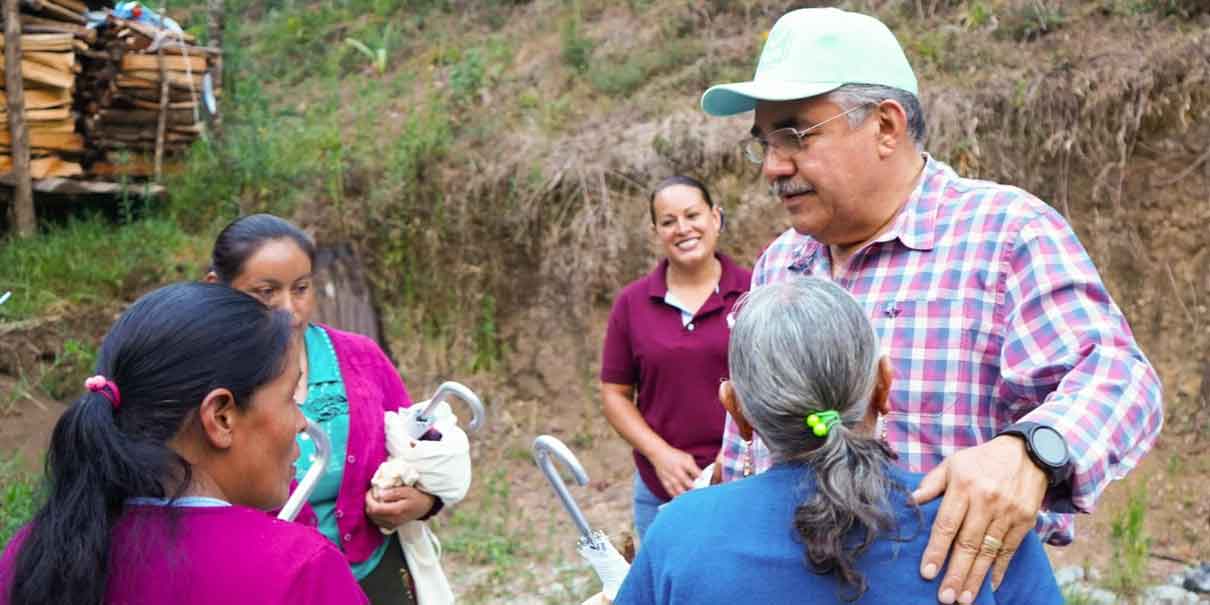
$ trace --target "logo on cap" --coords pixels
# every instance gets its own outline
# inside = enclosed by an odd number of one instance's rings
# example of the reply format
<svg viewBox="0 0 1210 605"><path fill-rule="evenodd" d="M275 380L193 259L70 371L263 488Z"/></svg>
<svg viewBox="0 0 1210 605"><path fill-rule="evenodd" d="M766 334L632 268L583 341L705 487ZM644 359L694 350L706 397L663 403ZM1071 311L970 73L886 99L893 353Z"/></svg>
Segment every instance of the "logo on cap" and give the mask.
<svg viewBox="0 0 1210 605"><path fill-rule="evenodd" d="M775 28L771 31L760 58L760 62L758 66L758 72L768 69L773 68L778 64L785 60L789 53L791 40L791 34L788 28Z"/></svg>

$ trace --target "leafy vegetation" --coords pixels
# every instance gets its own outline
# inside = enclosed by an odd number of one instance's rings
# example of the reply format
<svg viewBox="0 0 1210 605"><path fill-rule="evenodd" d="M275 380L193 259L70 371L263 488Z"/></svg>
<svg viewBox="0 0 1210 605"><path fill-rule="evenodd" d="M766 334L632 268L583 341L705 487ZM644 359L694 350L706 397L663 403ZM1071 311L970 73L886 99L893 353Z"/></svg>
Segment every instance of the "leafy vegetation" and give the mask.
<svg viewBox="0 0 1210 605"><path fill-rule="evenodd" d="M68 339L53 361L42 370L39 383L43 391L56 400L72 399L79 395L81 387L85 380L94 373L97 355L97 347L74 339Z"/></svg>
<svg viewBox="0 0 1210 605"><path fill-rule="evenodd" d="M1146 485L1144 481L1132 492L1127 505L1112 522L1111 529L1111 542L1113 550L1110 573L1107 582L1108 586L1120 594L1130 596L1137 595L1145 585L1147 578L1147 563L1151 541L1145 526L1145 522L1148 504Z"/></svg>
<svg viewBox="0 0 1210 605"><path fill-rule="evenodd" d="M501 469L486 478L486 490L481 498L454 511L441 525L443 547L446 552L462 555L472 562L490 565L494 579L500 580L513 572L525 541L519 532L525 531L509 523L511 490L506 473Z"/></svg>
<svg viewBox="0 0 1210 605"><path fill-rule="evenodd" d="M583 26L578 2L575 7L572 15L564 19L561 26L562 60L567 66L580 73L586 72L590 66L591 55L593 48L593 42L583 34Z"/></svg>
<svg viewBox="0 0 1210 605"><path fill-rule="evenodd" d="M0 456L0 549L7 544L14 534L33 517L39 503L39 483L36 476L24 470L22 460L17 456Z"/></svg>
<svg viewBox="0 0 1210 605"><path fill-rule="evenodd" d="M161 206L117 209L118 221L88 214L47 224L38 240L0 242L0 291L14 289L14 298L0 308L1 323L115 304L165 281L197 277L215 230L242 212L270 211L295 219L327 241L351 240L364 260L392 342L414 344L435 360L404 358L409 378L471 373L505 375L522 363L516 325L527 309L543 304L575 331L586 323L583 303L598 304L648 258L643 249L642 189L659 176L685 169L704 176L727 202L731 246L766 217L753 210L754 177L708 144L746 129L711 129L718 121L661 122L690 112L706 84L749 78L763 37L783 5L755 0L682 3L663 0L514 0L497 2L432 0L228 0L222 134L196 143L184 171L167 181L170 196ZM1144 24L1205 14L1201 0L1106 0L1063 7L1033 0L867 0L847 7L880 12L904 42L930 99L930 151L965 172L1010 179L1047 199L1069 175L1058 175L1054 147L1073 147L1072 192L1098 190L1078 174L1081 160L1099 170L1117 160L1116 147L1098 136L1133 132L1117 120L1135 111L1114 99L1150 99L1142 121L1198 125L1207 98L1166 95L1166 79L1193 72L1171 62L1144 77L1064 79L1094 72L1077 57L1054 58L1041 46L1058 45L1086 19L1122 19ZM553 569L561 563L532 528L517 525L512 501L523 497L498 466L489 466L477 477L476 496L438 521L448 551L459 561L501 570L487 580L494 588L536 560ZM18 382L0 413L31 389L70 394L95 354L85 336L73 336ZM1113 578L1122 586L1138 585L1147 546L1140 508L1120 517L1114 547L1122 566ZM18 501L0 511L0 531L34 501L34 481L15 482L0 470L0 496ZM169 0L163 4L193 32L203 33L205 2ZM571 427L566 434L576 449L601 448L600 434ZM1073 205L1108 222L1131 223L1100 205L1074 199ZM556 579L571 597L582 571L562 569ZM527 444L517 437L506 464L528 464ZM1162 136L1142 136L1156 151L1167 144ZM766 221L753 243L768 240ZM565 360L582 371L593 361ZM962 152L972 158L969 166L952 159ZM1201 415L1172 413L1175 422ZM1128 291L1118 300L1139 305Z"/></svg>
<svg viewBox="0 0 1210 605"><path fill-rule="evenodd" d="M609 57L588 70L589 81L596 90L610 96L621 97L631 94L645 83L671 70L695 59L701 55L701 44L694 40L675 40L667 44L663 44L644 50L638 50L621 57Z"/></svg>
<svg viewBox="0 0 1210 605"><path fill-rule="evenodd" d="M0 247L0 284L13 292L12 298L0 308L0 320L7 321L25 319L40 315L62 313L76 305L102 305L129 298L143 289L185 276L174 260L196 240L173 221L162 218L150 218L116 226L99 214L80 218L73 218L36 238L20 242L10 241Z"/></svg>

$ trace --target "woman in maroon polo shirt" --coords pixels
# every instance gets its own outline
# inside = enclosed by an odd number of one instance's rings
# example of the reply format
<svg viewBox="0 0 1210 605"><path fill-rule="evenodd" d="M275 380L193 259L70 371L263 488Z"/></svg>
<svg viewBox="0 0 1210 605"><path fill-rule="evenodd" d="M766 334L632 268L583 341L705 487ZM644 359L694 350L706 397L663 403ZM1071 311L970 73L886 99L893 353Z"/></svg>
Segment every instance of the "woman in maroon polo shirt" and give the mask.
<svg viewBox="0 0 1210 605"><path fill-rule="evenodd" d="M651 273L625 287L614 302L605 339L600 376L604 415L619 434L633 446L637 472L634 482L634 526L640 541L661 504L689 489L704 467L714 460L719 449L725 412L718 398L719 381L727 377L728 316L737 299L748 289L751 272L715 250L724 219L702 183L687 176L672 176L658 183L651 196L649 206L654 233L666 256Z"/></svg>

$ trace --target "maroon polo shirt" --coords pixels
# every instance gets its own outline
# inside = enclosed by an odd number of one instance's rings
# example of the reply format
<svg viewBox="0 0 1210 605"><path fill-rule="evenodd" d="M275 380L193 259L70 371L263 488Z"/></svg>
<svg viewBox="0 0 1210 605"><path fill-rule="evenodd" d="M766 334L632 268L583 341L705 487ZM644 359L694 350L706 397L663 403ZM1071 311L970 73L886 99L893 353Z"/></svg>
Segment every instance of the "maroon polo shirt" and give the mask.
<svg viewBox="0 0 1210 605"><path fill-rule="evenodd" d="M710 295L687 326L682 323L681 310L666 303L668 259L663 259L651 273L625 287L614 303L606 332L600 375L601 382L637 386L637 406L648 425L672 446L693 455L698 466L703 468L714 460L720 447L725 415L718 393L720 381L728 377L727 350L730 331L726 319L740 296L749 289L752 274L725 255L716 254L722 268L718 291ZM671 498L661 485L653 465L636 450L634 456L640 476L651 491L666 501Z"/></svg>

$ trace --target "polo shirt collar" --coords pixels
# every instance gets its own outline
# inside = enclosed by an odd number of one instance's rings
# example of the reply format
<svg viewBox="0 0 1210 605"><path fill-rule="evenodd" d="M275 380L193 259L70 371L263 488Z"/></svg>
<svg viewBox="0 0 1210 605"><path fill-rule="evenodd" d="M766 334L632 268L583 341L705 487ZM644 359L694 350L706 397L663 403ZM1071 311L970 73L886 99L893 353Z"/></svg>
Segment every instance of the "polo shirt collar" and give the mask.
<svg viewBox="0 0 1210 605"><path fill-rule="evenodd" d="M669 261L666 257L661 259L657 267L647 278L647 287L648 295L653 298L663 299L667 292L667 281L666 276L669 265Z"/></svg>
<svg viewBox="0 0 1210 605"><path fill-rule="evenodd" d="M743 277L738 265L727 255L716 252L715 257L720 261L721 273L717 291L721 295L746 291L748 283ZM667 292L667 272L670 262L666 257L661 259L655 270L647 278L647 292L650 297L663 300Z"/></svg>
<svg viewBox="0 0 1210 605"><path fill-rule="evenodd" d="M715 253L721 264L721 273L719 287L719 293L723 295L746 292L750 285L750 279L744 279L743 271L740 268L729 256L719 253Z"/></svg>

